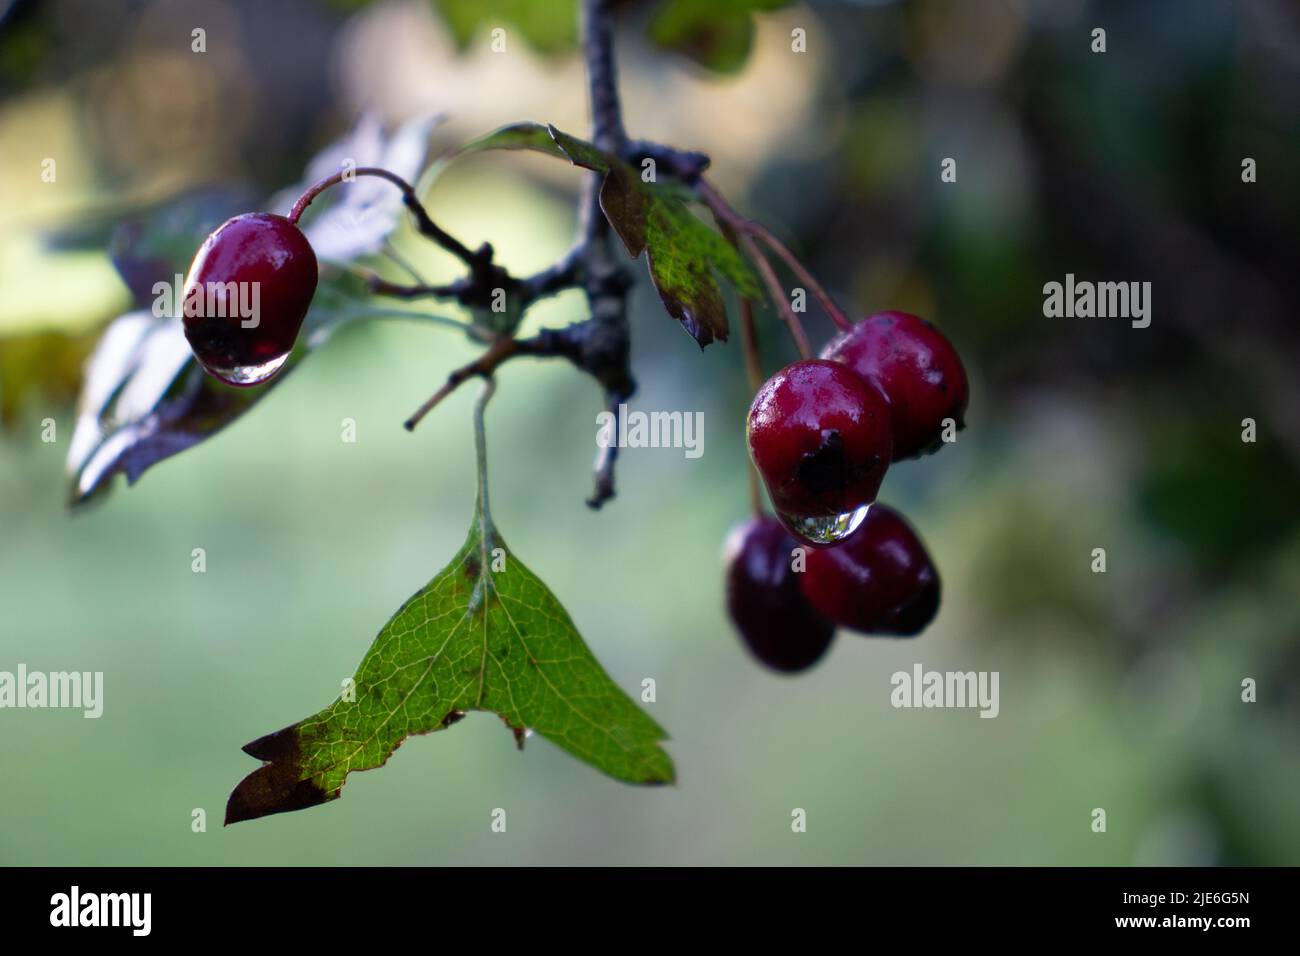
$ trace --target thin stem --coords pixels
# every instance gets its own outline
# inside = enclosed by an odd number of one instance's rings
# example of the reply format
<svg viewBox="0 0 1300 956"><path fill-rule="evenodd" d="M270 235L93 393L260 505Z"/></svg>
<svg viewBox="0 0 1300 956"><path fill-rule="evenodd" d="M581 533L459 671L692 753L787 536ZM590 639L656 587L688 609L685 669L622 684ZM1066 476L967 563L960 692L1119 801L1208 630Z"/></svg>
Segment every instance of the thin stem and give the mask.
<svg viewBox="0 0 1300 956"><path fill-rule="evenodd" d="M773 249L805 285L809 286L817 297L823 309L841 331L847 331L852 327L852 323L834 301L822 285L793 253L772 233L764 225L752 220L746 220L748 231Z"/></svg>
<svg viewBox="0 0 1300 956"><path fill-rule="evenodd" d="M384 253L414 280L418 284L425 285L429 284L410 262L398 252L389 240L384 239Z"/></svg>
<svg viewBox="0 0 1300 956"><path fill-rule="evenodd" d="M491 249L486 246L477 251L472 251L462 243L436 225L420 202L413 187L401 177L385 169L377 167L358 167L354 170L338 172L314 184L305 191L294 204L288 216L289 221L296 224L304 211L322 192L344 181L345 175L374 176L390 182L402 191L404 203L415 217L421 233L433 240L473 269L481 269L486 261L490 261Z"/></svg>
<svg viewBox="0 0 1300 956"><path fill-rule="evenodd" d="M483 305L497 287L512 290L518 295L520 308L526 308L537 300L580 285L584 262L572 249L556 264L530 276L520 279L513 278L502 270L494 274L474 275L439 285L426 284L422 281L415 285L407 285L387 280L375 273L364 270L355 270L374 294L409 300L425 297L453 300L467 306Z"/></svg>
<svg viewBox="0 0 1300 956"><path fill-rule="evenodd" d="M426 415L461 384L470 378L477 376L489 379L500 364L521 351L521 341L512 337L505 337L499 339L476 360L455 370L449 374L445 383L409 417L404 426L408 431L413 430Z"/></svg>
<svg viewBox="0 0 1300 956"><path fill-rule="evenodd" d="M408 319L446 326L467 333L470 329L468 323L452 318L411 310L376 308L366 308L357 313L358 317L366 319Z"/></svg>
<svg viewBox="0 0 1300 956"><path fill-rule="evenodd" d="M765 511L758 473L756 467L750 462L747 467L748 477L748 493L751 509L755 517L761 517L765 516Z"/></svg>
<svg viewBox="0 0 1300 956"><path fill-rule="evenodd" d="M484 423L484 413L487 404L495 392L495 380L489 375L476 402L473 414L480 517L480 538L484 548L487 548L487 541L492 525L488 493L486 438Z"/></svg>
<svg viewBox="0 0 1300 956"><path fill-rule="evenodd" d="M364 273L364 278L370 291L375 294L408 300L423 297L431 297L456 299L460 297L462 287L455 283L437 286L425 285L408 286L386 280L374 273Z"/></svg>
<svg viewBox="0 0 1300 956"><path fill-rule="evenodd" d="M747 375L751 392L757 392L763 381L756 325L751 301L742 295L739 300L739 309L741 317L742 336Z"/></svg>
<svg viewBox="0 0 1300 956"><path fill-rule="evenodd" d="M745 255L753 262L768 289L769 296L789 329L802 358L811 358L812 350L801 322L791 306L785 291L770 264L755 243L749 231L749 221L735 211L709 183L702 179L696 185L697 192L701 199L710 209L729 238L740 246Z"/></svg>
<svg viewBox="0 0 1300 956"><path fill-rule="evenodd" d="M790 331L802 358L807 359L811 357L812 351L810 343L801 322L791 306L784 288L771 266L748 233L740 232L738 238L745 253L754 263L768 289L770 297Z"/></svg>
<svg viewBox="0 0 1300 956"><path fill-rule="evenodd" d="M747 297L742 296L739 300L743 344L747 376L751 392L757 392L763 382L756 325L752 305ZM747 467L749 497L752 510L755 515L760 517L764 514L763 501L757 471L751 462Z"/></svg>

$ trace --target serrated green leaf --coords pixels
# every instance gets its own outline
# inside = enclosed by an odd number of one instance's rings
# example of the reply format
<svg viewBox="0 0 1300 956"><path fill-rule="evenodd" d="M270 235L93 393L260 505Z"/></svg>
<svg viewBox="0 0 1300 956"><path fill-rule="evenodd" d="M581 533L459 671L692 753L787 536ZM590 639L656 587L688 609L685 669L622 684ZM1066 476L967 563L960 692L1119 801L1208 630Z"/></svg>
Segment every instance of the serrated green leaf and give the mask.
<svg viewBox="0 0 1300 956"><path fill-rule="evenodd" d="M728 325L722 296L712 272L705 245L696 226L707 230L684 205L672 201L653 203L647 218L647 261L652 280L664 306L703 348L715 339L726 340L728 333Z"/></svg>
<svg viewBox="0 0 1300 956"><path fill-rule="evenodd" d="M645 250L651 279L667 311L704 347L716 339L725 341L729 330L722 295L714 274L718 271L743 294L755 298L761 294L758 280L746 260L726 239L691 213L687 200L691 196L674 182L645 182L626 162L551 126L549 132L566 156L579 166L605 173L600 192L601 209L633 258Z"/></svg>
<svg viewBox="0 0 1300 956"><path fill-rule="evenodd" d="M743 295L753 298L761 296L759 282L748 262L728 240L692 213L680 190L673 184L639 183L644 235L642 244L646 250L650 276L665 307L703 347L715 339L726 341L729 331L721 292L714 274L721 274Z"/></svg>
<svg viewBox="0 0 1300 956"><path fill-rule="evenodd" d="M480 506L465 543L448 566L404 604L379 633L356 672L352 692L315 715L247 745L244 752L267 762L237 785L227 803L226 824L320 804L338 797L349 773L382 766L406 737L442 730L473 710L499 714L521 746L528 728L611 777L631 783L660 784L674 781L673 763L659 744L667 734L618 687L596 660L558 600L522 562L511 554Z"/></svg>
<svg viewBox="0 0 1300 956"><path fill-rule="evenodd" d="M747 261L726 239L690 211L693 193L677 181L647 182L621 158L550 125L521 123L494 131L462 148L455 156L492 149L527 149L566 159L574 165L604 174L599 193L601 210L633 259L646 251L649 274L665 308L703 347L715 340L726 340L729 331L724 302L715 274L723 275L741 294L757 299L761 294L759 283Z"/></svg>
<svg viewBox="0 0 1300 956"><path fill-rule="evenodd" d="M749 262L726 238L695 219L699 235L698 239L706 248L707 257L715 269L727 279L740 294L752 299L758 299L764 294L758 278Z"/></svg>

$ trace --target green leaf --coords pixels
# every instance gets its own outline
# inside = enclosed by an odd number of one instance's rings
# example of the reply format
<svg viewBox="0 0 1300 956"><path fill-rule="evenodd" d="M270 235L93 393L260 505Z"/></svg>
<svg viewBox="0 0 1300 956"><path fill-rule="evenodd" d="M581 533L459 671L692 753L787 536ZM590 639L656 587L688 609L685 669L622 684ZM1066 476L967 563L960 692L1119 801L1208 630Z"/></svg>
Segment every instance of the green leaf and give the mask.
<svg viewBox="0 0 1300 956"><path fill-rule="evenodd" d="M521 749L528 728L613 778L637 784L672 783L675 769L659 742L667 736L615 683L596 661L561 604L539 579L510 552L480 505L465 543L448 566L404 604L379 633L357 670L351 693L311 717L246 745L245 753L267 762L239 783L228 800L226 824L308 807L338 798L349 773L382 766L406 737L443 730L471 711L494 712L508 725Z"/></svg>
<svg viewBox="0 0 1300 956"><path fill-rule="evenodd" d="M594 171L603 172L608 171L610 167L618 162L615 158L592 144L564 132L551 125L547 126L548 133L563 152L574 164Z"/></svg>
<svg viewBox="0 0 1300 956"><path fill-rule="evenodd" d="M521 122L500 128L465 145L452 154L452 158L466 154L489 150L500 149L512 150L525 149L537 151L561 158L567 158L552 136L547 126L532 122Z"/></svg>
<svg viewBox="0 0 1300 956"><path fill-rule="evenodd" d="M747 260L722 236L690 211L694 194L675 181L647 182L627 162L552 126L522 123L504 127L466 145L451 157L493 149L525 149L568 159L572 164L603 174L599 197L602 211L633 259L646 251L650 277L668 313L677 319L702 348L716 339L726 341L729 331L724 302L715 274L723 275L740 293L757 299L761 294L759 283Z"/></svg>
<svg viewBox="0 0 1300 956"><path fill-rule="evenodd" d="M743 68L751 52L755 30L752 16L753 12L777 9L789 5L790 0L667 0L658 9L650 25L650 36L657 45L686 56L705 68L719 73L732 74Z"/></svg>
<svg viewBox="0 0 1300 956"><path fill-rule="evenodd" d="M569 52L577 46L577 0L434 0L434 6L450 30L458 48L463 51L471 44L479 33L498 27L506 28L508 45L514 28L532 48L544 54L552 55Z"/></svg>
<svg viewBox="0 0 1300 956"><path fill-rule="evenodd" d="M550 135L575 165L605 173L599 196L602 211L633 258L645 250L650 277L666 309L703 348L715 339L726 340L729 330L722 294L714 274L721 273L743 294L756 298L761 294L758 281L748 263L728 241L690 211L691 194L673 182L646 182L626 162L551 126Z"/></svg>

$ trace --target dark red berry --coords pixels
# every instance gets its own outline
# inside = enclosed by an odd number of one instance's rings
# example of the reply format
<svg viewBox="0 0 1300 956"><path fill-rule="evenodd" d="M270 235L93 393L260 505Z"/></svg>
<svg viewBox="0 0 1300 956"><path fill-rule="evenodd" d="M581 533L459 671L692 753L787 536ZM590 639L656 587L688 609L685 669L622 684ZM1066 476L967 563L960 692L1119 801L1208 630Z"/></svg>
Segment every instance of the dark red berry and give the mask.
<svg viewBox="0 0 1300 956"><path fill-rule="evenodd" d="M233 385L254 385L266 380L276 373L292 349L317 286L318 271L315 253L302 231L287 218L267 213L249 213L231 218L205 239L191 265L182 298L184 330L197 359L211 374Z"/></svg>
<svg viewBox="0 0 1300 956"><path fill-rule="evenodd" d="M881 393L842 363L820 360L806 360L789 365L770 378L756 394L748 416L747 435L750 456L764 480L778 515L796 535L815 544L826 544L850 532L860 518L860 509L874 500L892 456L889 406Z"/></svg>
<svg viewBox="0 0 1300 956"><path fill-rule="evenodd" d="M899 513L879 503L872 505L860 528L837 547L808 550L806 571L797 577L808 604L836 624L866 633L912 636L924 629L936 615L940 599L940 579L919 537Z"/></svg>
<svg viewBox="0 0 1300 956"><path fill-rule="evenodd" d="M869 316L832 339L822 351L822 358L837 360L880 387L890 402L893 427L893 461L916 457L936 450L942 443L943 420L952 418L957 428L962 428L969 397L968 378L954 347L940 331L924 319L906 312L888 311Z"/></svg>
<svg viewBox="0 0 1300 956"><path fill-rule="evenodd" d="M759 661L776 670L789 673L804 670L820 659L832 640L834 627L813 610L803 596L796 578L803 574L792 569L792 551L800 545L778 521L769 517L754 517L734 529L728 537L725 551L727 607L732 620L750 651Z"/></svg>

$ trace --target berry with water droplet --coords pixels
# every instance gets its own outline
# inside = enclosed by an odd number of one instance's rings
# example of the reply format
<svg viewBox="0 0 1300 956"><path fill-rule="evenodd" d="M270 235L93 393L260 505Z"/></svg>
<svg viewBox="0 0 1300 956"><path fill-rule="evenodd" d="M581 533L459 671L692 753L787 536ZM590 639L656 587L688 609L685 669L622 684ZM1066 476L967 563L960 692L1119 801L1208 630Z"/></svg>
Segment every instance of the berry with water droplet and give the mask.
<svg viewBox="0 0 1300 956"><path fill-rule="evenodd" d="M318 270L315 254L305 235L291 219L267 213L249 213L233 217L208 236L196 254L187 277L181 301L185 334L198 360L209 373L228 384L246 386L258 384L272 377L283 365L293 347L317 286Z"/></svg>
<svg viewBox="0 0 1300 956"><path fill-rule="evenodd" d="M969 397L968 377L953 345L934 325L915 315L894 310L868 316L834 338L822 349L822 357L844 363L862 377L878 385L890 402L893 437L893 461L911 458L935 451L942 443L943 420L951 418L958 429L962 427Z"/></svg>
<svg viewBox="0 0 1300 956"><path fill-rule="evenodd" d="M725 547L727 608L733 622L751 653L769 668L788 673L804 670L820 659L831 643L834 627L813 610L802 594L797 580L804 572L794 572L792 551L800 545L779 522L770 516L753 517L731 531Z"/></svg>
<svg viewBox="0 0 1300 956"><path fill-rule="evenodd" d="M775 374L757 391L748 416L747 438L750 455L766 485L779 518L800 538L819 546L841 540L856 529L876 495L891 459L890 412L882 393L843 364L824 360L805 360L791 364Z"/></svg>
<svg viewBox="0 0 1300 956"><path fill-rule="evenodd" d="M940 602L940 582L936 569L917 534L897 511L876 502L857 532L834 548L808 550L806 571L797 577L805 598L814 609L839 625L865 633L915 636L933 620Z"/></svg>

